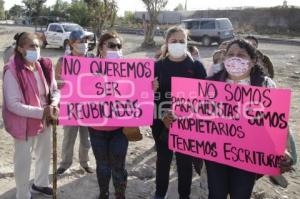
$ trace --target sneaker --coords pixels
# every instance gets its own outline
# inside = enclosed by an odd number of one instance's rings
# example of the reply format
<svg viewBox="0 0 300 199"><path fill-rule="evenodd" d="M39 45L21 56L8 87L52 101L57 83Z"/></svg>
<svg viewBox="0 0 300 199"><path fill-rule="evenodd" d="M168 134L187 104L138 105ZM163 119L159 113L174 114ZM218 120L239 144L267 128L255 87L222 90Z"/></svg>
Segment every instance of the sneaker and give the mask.
<svg viewBox="0 0 300 199"><path fill-rule="evenodd" d="M92 173L94 173L93 169L91 167L87 166L86 167L82 167L84 171L91 174Z"/></svg>
<svg viewBox="0 0 300 199"><path fill-rule="evenodd" d="M57 175L61 175L68 169L60 167L59 167L57 170Z"/></svg>
<svg viewBox="0 0 300 199"><path fill-rule="evenodd" d="M288 182L286 178L284 176L280 175L278 176L271 176L269 177L271 182L276 185L278 185L282 187L283 188L287 188L288 184Z"/></svg>
<svg viewBox="0 0 300 199"><path fill-rule="evenodd" d="M31 192L34 193L38 193L43 195L47 197L51 197L52 199L53 195L53 189L49 187L39 187L34 184L32 184L31 188Z"/></svg>

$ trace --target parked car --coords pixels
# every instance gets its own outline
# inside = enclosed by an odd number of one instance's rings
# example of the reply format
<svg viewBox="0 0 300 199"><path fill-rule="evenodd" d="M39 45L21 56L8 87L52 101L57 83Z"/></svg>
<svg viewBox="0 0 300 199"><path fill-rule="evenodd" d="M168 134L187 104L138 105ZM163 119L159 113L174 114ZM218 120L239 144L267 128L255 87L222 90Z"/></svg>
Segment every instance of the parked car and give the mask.
<svg viewBox="0 0 300 199"><path fill-rule="evenodd" d="M89 50L93 50L96 47L97 39L95 34L91 32L85 31L80 25L73 23L49 23L46 30L40 37L41 37L43 42L41 46L45 48L48 45L61 47L65 49L67 49L69 44L69 37L70 33L74 30L80 29L83 30L88 37L89 38L88 43L89 41Z"/></svg>
<svg viewBox="0 0 300 199"><path fill-rule="evenodd" d="M224 41L229 40L234 38L234 33L232 24L228 18L200 18L196 19L191 19L183 20L182 22L184 27L189 30L190 34L189 35L192 40L200 42L205 46L210 46L213 42L217 42L219 44L223 42Z"/></svg>

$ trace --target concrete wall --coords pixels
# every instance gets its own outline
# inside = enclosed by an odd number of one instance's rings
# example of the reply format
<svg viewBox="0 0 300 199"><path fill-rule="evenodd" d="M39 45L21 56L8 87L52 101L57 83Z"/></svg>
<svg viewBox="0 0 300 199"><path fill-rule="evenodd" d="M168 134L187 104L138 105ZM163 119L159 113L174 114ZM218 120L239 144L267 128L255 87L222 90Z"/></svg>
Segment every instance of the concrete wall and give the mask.
<svg viewBox="0 0 300 199"><path fill-rule="evenodd" d="M225 17L230 19L234 26L236 31L241 32L249 32L265 34L267 33L280 34L291 34L295 35L300 34L300 8L286 8L277 7L273 8L250 9L234 10L204 10L183 12L163 11L158 17L159 23L164 24L180 24L181 20L192 18L210 17L214 18ZM135 18L142 19L143 14L146 14L146 19L148 19L148 16L146 12L135 12Z"/></svg>
<svg viewBox="0 0 300 199"><path fill-rule="evenodd" d="M158 15L157 19L160 24L180 24L182 19L183 20L189 18L194 14L194 11L163 11ZM149 20L149 16L147 12L135 12L134 14L135 18L141 20L143 19L143 15L145 15L145 19L148 20Z"/></svg>

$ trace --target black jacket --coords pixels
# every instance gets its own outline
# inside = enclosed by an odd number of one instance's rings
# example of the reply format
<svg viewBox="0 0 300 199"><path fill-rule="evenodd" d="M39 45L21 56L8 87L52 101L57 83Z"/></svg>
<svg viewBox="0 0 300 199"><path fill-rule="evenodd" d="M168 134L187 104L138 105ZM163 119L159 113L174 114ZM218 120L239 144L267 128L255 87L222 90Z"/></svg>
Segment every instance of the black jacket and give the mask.
<svg viewBox="0 0 300 199"><path fill-rule="evenodd" d="M181 62L172 62L169 58L165 58L160 60L155 63L155 77L157 77L159 82L159 88L155 96L155 104L156 106L154 119L152 127L152 130L155 141L160 138L167 142L167 134L162 132L168 131L161 120L161 109L166 110L171 108L171 77L180 77L200 79L205 79L207 75L204 66L198 61L194 60L187 55L186 59ZM161 138L162 134L164 138Z"/></svg>

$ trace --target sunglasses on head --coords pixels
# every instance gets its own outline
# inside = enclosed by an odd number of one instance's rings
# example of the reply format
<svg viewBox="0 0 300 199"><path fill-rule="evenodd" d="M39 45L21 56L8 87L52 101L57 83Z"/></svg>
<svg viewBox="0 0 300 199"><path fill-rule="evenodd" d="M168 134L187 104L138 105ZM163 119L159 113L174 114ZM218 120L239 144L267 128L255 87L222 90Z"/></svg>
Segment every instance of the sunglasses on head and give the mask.
<svg viewBox="0 0 300 199"><path fill-rule="evenodd" d="M122 49L122 44L117 43L117 44L112 42L108 42L107 45L107 47L111 49L115 49L117 46L118 49Z"/></svg>

